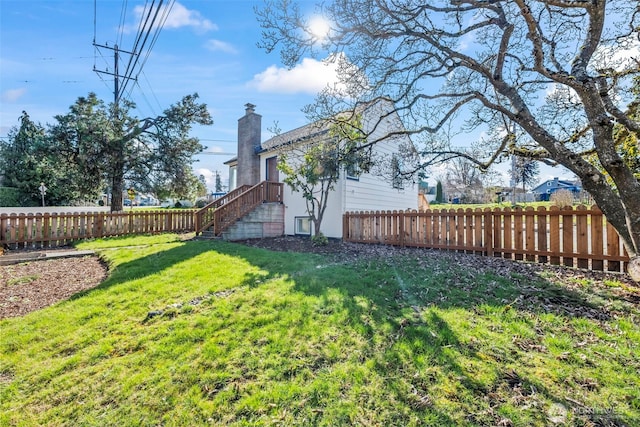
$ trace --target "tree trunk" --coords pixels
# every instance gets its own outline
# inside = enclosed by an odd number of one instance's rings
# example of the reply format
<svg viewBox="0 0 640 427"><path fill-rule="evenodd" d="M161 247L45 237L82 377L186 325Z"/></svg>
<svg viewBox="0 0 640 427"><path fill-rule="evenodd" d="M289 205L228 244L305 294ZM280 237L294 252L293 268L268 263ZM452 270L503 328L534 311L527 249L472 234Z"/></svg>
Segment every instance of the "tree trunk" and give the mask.
<svg viewBox="0 0 640 427"><path fill-rule="evenodd" d="M111 202L111 212L118 212L123 211L123 202L124 180L122 174L115 173L112 179L112 184L111 189L112 193Z"/></svg>
<svg viewBox="0 0 640 427"><path fill-rule="evenodd" d="M632 257L628 265L628 272L630 276L635 282L640 283L640 256L634 256L636 257Z"/></svg>
<svg viewBox="0 0 640 427"><path fill-rule="evenodd" d="M315 219L315 217L313 221L314 225L314 235L316 236L320 236L318 235L322 234L321 229L321 219Z"/></svg>

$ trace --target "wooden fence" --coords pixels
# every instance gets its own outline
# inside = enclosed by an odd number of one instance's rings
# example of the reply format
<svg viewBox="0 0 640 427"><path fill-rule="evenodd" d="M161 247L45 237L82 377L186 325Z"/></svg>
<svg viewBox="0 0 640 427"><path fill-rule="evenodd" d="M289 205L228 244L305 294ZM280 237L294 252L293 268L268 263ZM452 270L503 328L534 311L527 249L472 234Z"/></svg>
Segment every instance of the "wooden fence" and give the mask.
<svg viewBox="0 0 640 427"><path fill-rule="evenodd" d="M133 234L194 231L194 210L159 210L157 211L134 211L113 213L105 212L12 214L0 214L0 244L15 249L65 246L74 240Z"/></svg>
<svg viewBox="0 0 640 427"><path fill-rule="evenodd" d="M597 207L578 206L560 209L553 206L548 209L542 207L492 209L451 209L447 210L366 212L346 213L343 219L343 239L350 242L373 243L452 250L489 256L592 269L592 270L625 271L629 257L618 234Z"/></svg>

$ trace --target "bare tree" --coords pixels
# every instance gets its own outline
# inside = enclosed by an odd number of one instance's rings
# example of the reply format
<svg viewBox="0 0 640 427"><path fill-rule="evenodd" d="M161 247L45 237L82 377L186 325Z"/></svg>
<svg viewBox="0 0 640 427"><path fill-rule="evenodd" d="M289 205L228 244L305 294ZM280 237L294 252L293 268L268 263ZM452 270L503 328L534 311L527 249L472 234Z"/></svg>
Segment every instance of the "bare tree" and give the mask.
<svg viewBox="0 0 640 427"><path fill-rule="evenodd" d="M341 83L325 89L306 111L316 120L386 95L395 103L407 129L396 131L412 134L415 142L422 142L423 166L455 157L465 157L483 169L511 154L564 166L575 173L621 236L632 259L629 270L633 278L640 281L640 183L616 149L613 136L616 124L633 133L640 133L640 123L624 113L630 102L632 79L640 74L640 62L629 55L640 43L640 6L627 0L492 0L443 1L342 0L319 4L316 11L328 19L331 29L323 36L313 32L300 8L290 0L272 0L256 13L264 31L261 46L269 52L279 49L283 63L292 68L306 55L337 62ZM478 145L487 153L481 158L452 146L449 137L458 132L467 132L480 128L488 131ZM394 136L394 130L381 136L375 128L370 143ZM612 178L609 184L602 170Z"/></svg>
<svg viewBox="0 0 640 427"><path fill-rule="evenodd" d="M460 198L462 203L481 203L484 198L483 186L479 169L475 167L472 162L464 158L457 158L449 161L446 176L446 180L447 194L451 195L455 195Z"/></svg>

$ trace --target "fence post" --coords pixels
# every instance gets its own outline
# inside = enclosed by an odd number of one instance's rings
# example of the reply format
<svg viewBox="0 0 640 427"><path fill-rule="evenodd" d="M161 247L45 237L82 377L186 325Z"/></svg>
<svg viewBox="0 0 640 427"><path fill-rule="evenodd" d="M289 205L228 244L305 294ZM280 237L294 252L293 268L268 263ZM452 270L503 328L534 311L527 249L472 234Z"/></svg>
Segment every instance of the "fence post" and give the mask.
<svg viewBox="0 0 640 427"><path fill-rule="evenodd" d="M591 249L594 257L592 261L592 269L600 271L604 270L604 261L602 258L603 253L604 231L603 220L601 211L595 205L590 207L592 211L591 218L591 236L592 242Z"/></svg>
<svg viewBox="0 0 640 427"><path fill-rule="evenodd" d="M563 266L574 267L573 259L574 251L574 214L572 206L567 206L561 209L561 212L567 212L561 214L562 218L561 222L562 226L562 246Z"/></svg>
<svg viewBox="0 0 640 427"><path fill-rule="evenodd" d="M610 257L618 257L620 254L620 239L618 233L608 221L606 222L607 248L607 255ZM620 272L621 262L616 260L608 260L607 265L607 270L611 271Z"/></svg>
<svg viewBox="0 0 640 427"><path fill-rule="evenodd" d="M6 239L6 235L5 237L6 232L5 230L7 221L9 220L6 219L8 215L6 214L0 214L0 245L4 244Z"/></svg>
<svg viewBox="0 0 640 427"><path fill-rule="evenodd" d="M483 245L486 256L493 257L494 253L493 244L493 221L492 209L488 207L484 209L484 240Z"/></svg>
<svg viewBox="0 0 640 427"><path fill-rule="evenodd" d="M549 261L551 265L560 265L560 212L557 206L554 205L549 208L549 241L551 256L549 257Z"/></svg>
<svg viewBox="0 0 640 427"><path fill-rule="evenodd" d="M128 234L133 234L134 228L134 214L132 209L128 214Z"/></svg>
<svg viewBox="0 0 640 427"><path fill-rule="evenodd" d="M103 237L104 219L104 215L101 211L97 216L96 231L96 238L99 238Z"/></svg>
<svg viewBox="0 0 640 427"><path fill-rule="evenodd" d="M343 216L343 222L342 231L343 229L342 237L343 241L348 241L349 231L348 233L349 217L349 212L346 212Z"/></svg>
<svg viewBox="0 0 640 427"><path fill-rule="evenodd" d="M404 230L404 226L405 218L404 211L400 211L398 212L399 216L399 226L400 242L400 246L404 248L405 243Z"/></svg>
<svg viewBox="0 0 640 427"><path fill-rule="evenodd" d="M43 238L41 247L49 247L49 243L51 235L50 228L50 214L46 212L43 215L43 227L42 236Z"/></svg>
<svg viewBox="0 0 640 427"><path fill-rule="evenodd" d="M577 262L577 268L588 269L589 263L588 254L593 253L590 251L589 238L587 229L588 225L587 217L585 212L587 209L585 205L580 205L575 208L576 212L576 219L577 253L584 256L584 258L579 256Z"/></svg>
<svg viewBox="0 0 640 427"><path fill-rule="evenodd" d="M535 260L536 248L535 227L536 219L534 215L535 211L533 207L529 206L525 208L525 243L525 258L527 261L534 262Z"/></svg>
<svg viewBox="0 0 640 427"><path fill-rule="evenodd" d="M537 207L537 252L548 252L548 244L549 238L547 232L547 211L543 206ZM546 264L548 261L548 255L538 255L538 262Z"/></svg>

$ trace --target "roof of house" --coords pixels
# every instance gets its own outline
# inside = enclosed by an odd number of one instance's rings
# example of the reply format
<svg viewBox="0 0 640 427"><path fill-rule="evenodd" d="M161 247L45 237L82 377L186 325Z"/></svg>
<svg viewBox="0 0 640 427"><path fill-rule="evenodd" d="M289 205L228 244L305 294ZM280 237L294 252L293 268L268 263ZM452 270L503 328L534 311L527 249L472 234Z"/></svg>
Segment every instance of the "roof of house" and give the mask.
<svg viewBox="0 0 640 427"><path fill-rule="evenodd" d="M330 120L320 120L277 135L270 138L260 144L260 148L255 151L261 153L275 149L283 146L300 142L327 134L333 124ZM355 108L358 111L363 111L367 109L371 106L381 101L391 102L386 97L369 103L361 104ZM225 165L232 165L238 161L237 156L224 162ZM351 114L348 112L344 112L339 114Z"/></svg>
<svg viewBox="0 0 640 427"><path fill-rule="evenodd" d="M557 178L553 178L555 179L550 179L543 182L534 188L533 187L532 191L537 193L542 191L545 192L549 189L576 188L582 187L580 181L561 180Z"/></svg>
<svg viewBox="0 0 640 427"><path fill-rule="evenodd" d="M320 120L300 127L275 136L261 143L262 151L268 151L285 145L292 144L327 134L330 130L334 123L330 120ZM361 113L380 102L386 102L393 105L389 99L385 98L381 98L376 100L358 105L355 111ZM352 110L336 114L335 118L342 118L339 116L343 116L348 120L353 114Z"/></svg>
<svg viewBox="0 0 640 427"><path fill-rule="evenodd" d="M328 122L315 122L275 136L261 143L262 151L266 151L286 145L296 143L328 133L330 126Z"/></svg>

